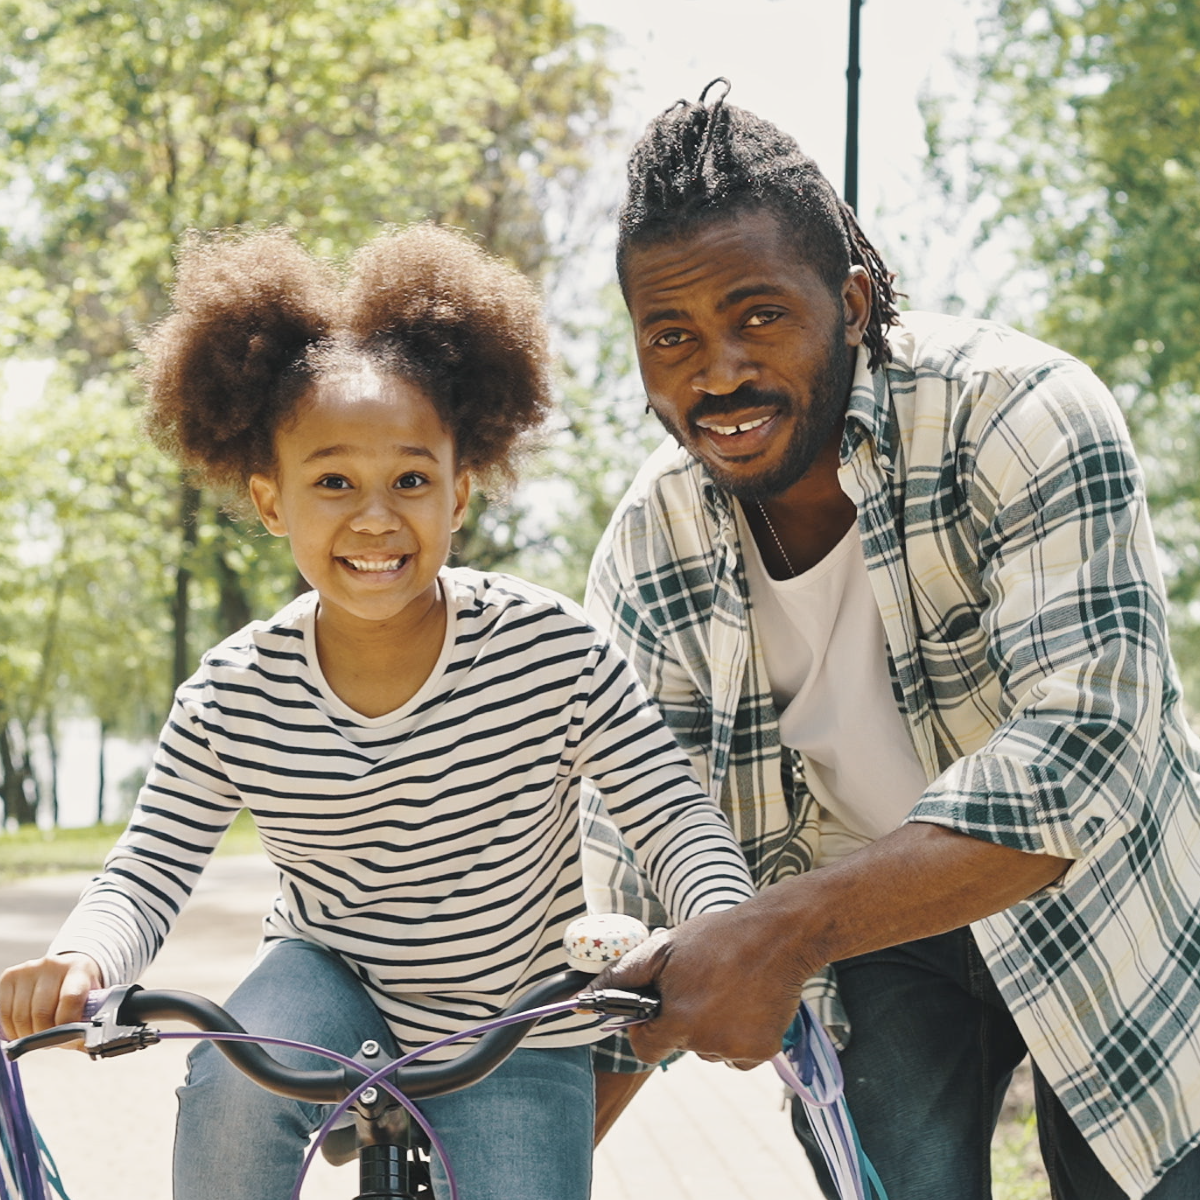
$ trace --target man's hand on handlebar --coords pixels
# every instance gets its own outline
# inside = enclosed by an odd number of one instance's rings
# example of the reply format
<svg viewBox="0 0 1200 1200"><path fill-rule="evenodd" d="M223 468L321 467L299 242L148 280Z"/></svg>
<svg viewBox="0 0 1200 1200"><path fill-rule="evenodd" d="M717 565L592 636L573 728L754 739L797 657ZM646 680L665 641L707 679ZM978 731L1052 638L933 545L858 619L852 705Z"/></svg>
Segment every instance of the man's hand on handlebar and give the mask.
<svg viewBox="0 0 1200 1200"><path fill-rule="evenodd" d="M0 975L0 1019L5 1037L11 1041L58 1025L81 1021L88 993L103 987L100 969L90 957L81 953L68 953L31 960L9 968ZM83 1049L83 1042L79 1040L68 1044L71 1049Z"/></svg>
<svg viewBox="0 0 1200 1200"><path fill-rule="evenodd" d="M658 1017L628 1030L634 1050L644 1062L658 1062L676 1049L692 1050L707 1061L723 1061L745 1070L771 1058L780 1048L782 1038L799 1005L803 978L789 979L769 945L763 945L762 924L753 920L753 900L724 912L697 916L670 930L662 930L604 970L596 979L596 988L657 989L663 1001Z"/></svg>

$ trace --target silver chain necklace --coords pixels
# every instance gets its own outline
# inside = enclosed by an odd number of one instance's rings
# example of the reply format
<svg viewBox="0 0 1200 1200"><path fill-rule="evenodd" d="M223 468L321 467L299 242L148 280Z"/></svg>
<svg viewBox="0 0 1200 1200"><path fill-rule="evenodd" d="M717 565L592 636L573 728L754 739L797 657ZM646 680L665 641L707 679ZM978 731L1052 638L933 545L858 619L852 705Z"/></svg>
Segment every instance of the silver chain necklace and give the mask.
<svg viewBox="0 0 1200 1200"><path fill-rule="evenodd" d="M797 573L791 564L790 559L761 501L756 501L757 506L780 554L787 570L789 577L793 577Z"/></svg>

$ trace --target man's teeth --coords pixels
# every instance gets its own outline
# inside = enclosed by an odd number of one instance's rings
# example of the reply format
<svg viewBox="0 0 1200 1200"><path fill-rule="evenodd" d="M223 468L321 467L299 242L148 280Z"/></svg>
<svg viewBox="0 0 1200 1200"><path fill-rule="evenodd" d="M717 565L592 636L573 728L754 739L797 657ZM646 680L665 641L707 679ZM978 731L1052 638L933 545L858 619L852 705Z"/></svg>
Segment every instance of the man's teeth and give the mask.
<svg viewBox="0 0 1200 1200"><path fill-rule="evenodd" d="M398 558L386 560L364 560L345 557L344 561L357 571L370 572L381 572L398 570L404 562L404 558Z"/></svg>
<svg viewBox="0 0 1200 1200"><path fill-rule="evenodd" d="M709 431L726 436L747 432L761 426L771 419L769 415L734 426L724 426L713 424L704 425Z"/></svg>

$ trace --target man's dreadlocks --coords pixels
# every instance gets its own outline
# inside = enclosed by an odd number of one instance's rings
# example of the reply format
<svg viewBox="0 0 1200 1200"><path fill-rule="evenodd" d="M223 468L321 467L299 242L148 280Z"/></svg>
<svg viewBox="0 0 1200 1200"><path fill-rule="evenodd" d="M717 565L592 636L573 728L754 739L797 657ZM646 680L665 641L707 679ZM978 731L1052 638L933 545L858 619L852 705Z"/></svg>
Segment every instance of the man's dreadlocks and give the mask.
<svg viewBox="0 0 1200 1200"><path fill-rule="evenodd" d="M840 289L852 264L866 268L872 284L872 311L864 336L872 371L891 359L885 329L898 322L894 276L862 232L850 207L840 200L813 160L804 154L792 138L764 119L725 103L729 82L719 78L705 88L698 103L680 101L652 121L633 151L628 167L628 190L618 218L617 271L627 295L627 262L631 249L686 238L700 226L758 207L772 210L792 236L799 258L812 266L831 289ZM716 83L725 88L710 106L705 99Z"/></svg>

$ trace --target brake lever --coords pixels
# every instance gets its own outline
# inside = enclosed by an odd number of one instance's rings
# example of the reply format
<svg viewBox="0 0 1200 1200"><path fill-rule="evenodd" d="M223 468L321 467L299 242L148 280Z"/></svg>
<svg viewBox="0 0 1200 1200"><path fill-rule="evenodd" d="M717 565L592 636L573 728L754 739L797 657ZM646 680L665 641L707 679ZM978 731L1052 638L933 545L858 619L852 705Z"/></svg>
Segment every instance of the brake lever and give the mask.
<svg viewBox="0 0 1200 1200"><path fill-rule="evenodd" d="M76 1022L53 1027L34 1034L5 1043L4 1050L6 1057L13 1061L25 1054L36 1049L47 1048L77 1040L83 1040L92 1028L91 1022Z"/></svg>
<svg viewBox="0 0 1200 1200"><path fill-rule="evenodd" d="M160 1041L159 1032L143 1024L126 1024L121 1021L120 1010L126 998L133 992L142 990L139 985L131 984L91 993L85 1005L85 1020L54 1027L5 1044L5 1053L11 1061L30 1051L83 1039L85 1052L93 1059L114 1057L147 1047Z"/></svg>
<svg viewBox="0 0 1200 1200"><path fill-rule="evenodd" d="M651 1020L658 1015L662 1001L657 997L620 989L606 988L582 992L575 998L577 1011L594 1012L635 1021Z"/></svg>

